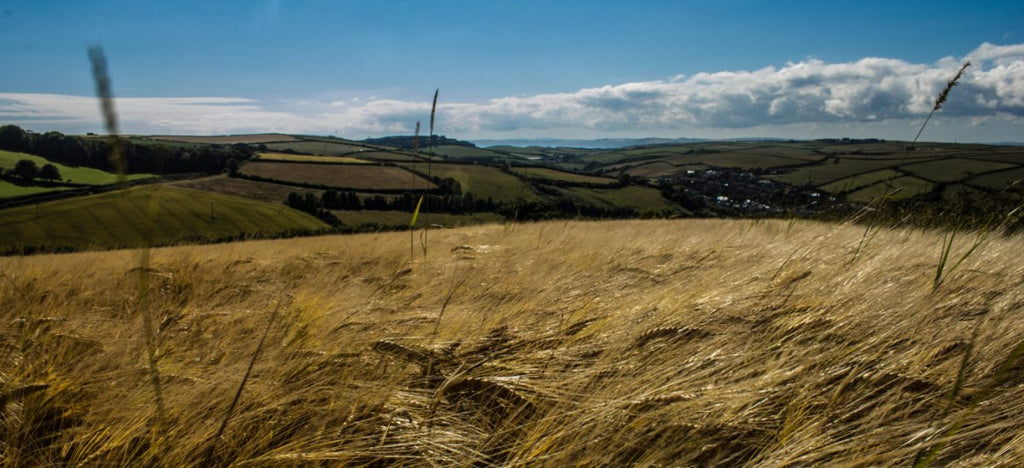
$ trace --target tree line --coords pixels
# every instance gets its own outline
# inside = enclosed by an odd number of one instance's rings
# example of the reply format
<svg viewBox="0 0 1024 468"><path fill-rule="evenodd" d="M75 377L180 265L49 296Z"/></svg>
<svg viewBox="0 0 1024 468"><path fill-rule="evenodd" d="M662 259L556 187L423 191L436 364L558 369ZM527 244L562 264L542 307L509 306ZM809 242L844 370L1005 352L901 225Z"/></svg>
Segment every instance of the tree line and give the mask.
<svg viewBox="0 0 1024 468"><path fill-rule="evenodd" d="M193 146L184 147L159 144L139 144L120 138L121 155L126 164L125 171L131 173L171 174L176 173L219 173L229 167L231 161L237 162L251 158L254 154L254 149L245 144ZM117 170L110 158L110 138L71 136L54 131L39 133L24 130L14 125L0 126L0 149L31 154L69 166L78 167L88 167L109 171Z"/></svg>
<svg viewBox="0 0 1024 468"><path fill-rule="evenodd" d="M54 164L48 163L39 168L33 160L23 159L16 162L15 166L8 171L4 171L0 167L0 177L7 179L17 179L24 182L29 182L38 178L52 182L61 180L62 176L59 170Z"/></svg>

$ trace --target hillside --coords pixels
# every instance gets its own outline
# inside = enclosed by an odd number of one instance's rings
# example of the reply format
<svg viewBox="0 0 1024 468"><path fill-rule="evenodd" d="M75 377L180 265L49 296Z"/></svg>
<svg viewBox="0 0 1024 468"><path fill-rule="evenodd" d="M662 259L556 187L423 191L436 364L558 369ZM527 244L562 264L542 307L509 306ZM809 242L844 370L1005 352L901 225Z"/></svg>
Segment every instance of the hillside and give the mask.
<svg viewBox="0 0 1024 468"><path fill-rule="evenodd" d="M307 214L282 206L238 197L169 186L150 185L140 187L25 206L0 210L0 222L5 228L0 234L0 252L9 253L100 248L135 247L191 242L236 239L245 237L308 233L324 230L330 226Z"/></svg>
<svg viewBox="0 0 1024 468"><path fill-rule="evenodd" d="M762 466L913 465L1015 466L1024 462L1024 362L1024 331L1019 320L1024 302L1023 238L988 236L958 235L939 281L935 278L945 240L942 233L917 230L877 230L844 224L767 220L637 220L494 225L431 231L425 247L402 232L155 249L148 265L132 250L0 259L0 357L9 364L1 375L3 459L14 465L503 465L755 465Z"/></svg>

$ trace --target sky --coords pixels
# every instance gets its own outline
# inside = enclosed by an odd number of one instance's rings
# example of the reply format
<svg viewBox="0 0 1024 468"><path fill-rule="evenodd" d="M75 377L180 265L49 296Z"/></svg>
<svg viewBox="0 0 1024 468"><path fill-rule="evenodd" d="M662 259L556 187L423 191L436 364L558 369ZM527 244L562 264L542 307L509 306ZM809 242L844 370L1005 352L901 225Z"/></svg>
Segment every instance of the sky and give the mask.
<svg viewBox="0 0 1024 468"><path fill-rule="evenodd" d="M432 94L440 89L434 132L459 139L684 137L697 138L773 137L802 139L838 137L912 140L945 84L967 60L971 65L920 138L927 141L993 142L1024 141L1024 1L738 1L473 0L469 1L287 1L283 0L119 1L0 0L0 124L15 124L35 131L104 132L87 50L100 45L106 55L122 132L140 134L223 134L277 132L361 138L412 133L418 121L427 132Z"/></svg>

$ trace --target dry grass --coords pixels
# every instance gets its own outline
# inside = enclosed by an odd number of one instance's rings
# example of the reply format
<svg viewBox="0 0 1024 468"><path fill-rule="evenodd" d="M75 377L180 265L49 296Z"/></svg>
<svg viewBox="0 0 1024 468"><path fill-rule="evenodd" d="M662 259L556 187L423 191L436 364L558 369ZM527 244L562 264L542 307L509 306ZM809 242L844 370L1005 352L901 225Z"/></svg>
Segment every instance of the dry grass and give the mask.
<svg viewBox="0 0 1024 468"><path fill-rule="evenodd" d="M990 237L933 291L933 276L944 246L942 233L881 229L863 246L863 227L808 222L690 221L560 222L433 231L430 260L410 263L405 233L268 241L152 250L148 275L167 425L158 432L135 303L138 258L130 251L0 259L0 403L0 456L11 465L279 465L283 464L416 465L905 465L927 460L939 465L1018 465L1024 460L1023 363L1024 266L1019 261L1022 239ZM278 314L221 438L214 440L274 309ZM958 258L974 241L964 234L950 248Z"/></svg>

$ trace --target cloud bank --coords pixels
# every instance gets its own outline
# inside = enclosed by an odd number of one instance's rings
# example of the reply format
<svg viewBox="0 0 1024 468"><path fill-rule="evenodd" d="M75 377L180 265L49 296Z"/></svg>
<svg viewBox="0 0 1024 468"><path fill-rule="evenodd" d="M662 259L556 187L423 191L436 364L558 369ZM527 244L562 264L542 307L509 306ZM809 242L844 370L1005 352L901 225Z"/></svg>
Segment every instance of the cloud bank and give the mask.
<svg viewBox="0 0 1024 468"><path fill-rule="evenodd" d="M439 132L466 138L484 138L493 136L674 135L689 131L690 136L719 135L753 135L765 129L801 129L857 127L876 129L903 122L900 131L912 121L918 123L931 110L935 98L964 60L972 63L938 116L968 128L996 121L1002 129L1021 129L1024 124L1024 44L997 46L986 42L964 57L948 57L929 65L888 58L867 58L845 63L829 63L812 59L749 71L725 71L674 77L666 80L625 83L563 93L497 98L482 102L445 102L443 96L438 108ZM353 137L411 132L416 122L429 120L430 103L367 98L330 102L265 102L249 98L202 97L194 98L120 98L116 103L125 133L208 134L267 132L335 134ZM0 121L33 128L69 131L98 131L102 128L96 100L91 97L41 94L0 93ZM1004 139L1019 139L1019 132Z"/></svg>

